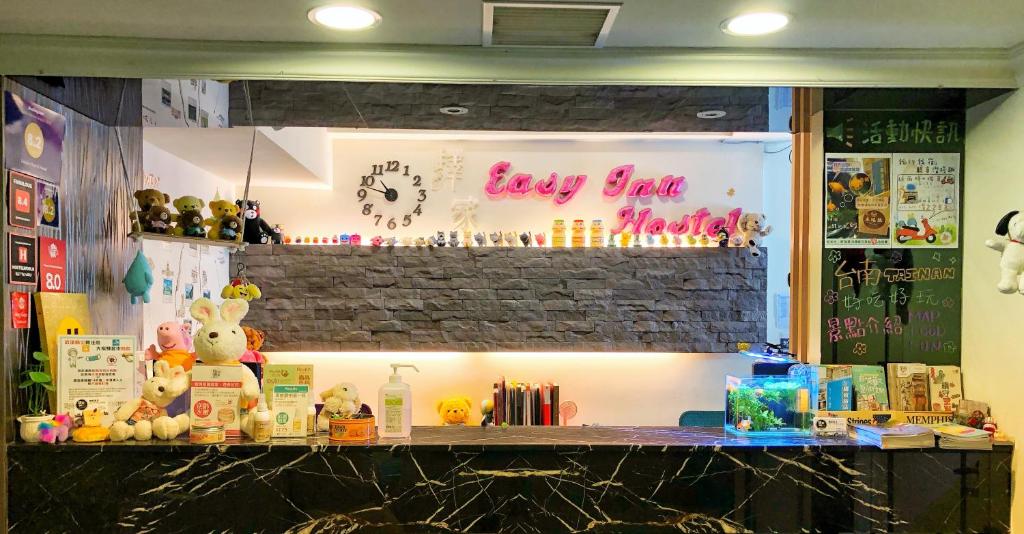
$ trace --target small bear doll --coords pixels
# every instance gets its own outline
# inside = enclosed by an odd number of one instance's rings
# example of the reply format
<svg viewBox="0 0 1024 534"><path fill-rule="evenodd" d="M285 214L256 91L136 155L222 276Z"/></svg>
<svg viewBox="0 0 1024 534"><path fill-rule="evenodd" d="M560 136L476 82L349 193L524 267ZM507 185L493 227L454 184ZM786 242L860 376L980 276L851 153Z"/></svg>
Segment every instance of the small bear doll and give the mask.
<svg viewBox="0 0 1024 534"><path fill-rule="evenodd" d="M144 215L142 222L144 232L167 234L171 232L172 215L170 210L166 207L162 205L152 205Z"/></svg>
<svg viewBox="0 0 1024 534"><path fill-rule="evenodd" d="M180 236L204 238L207 236L203 217L199 210L186 210L179 213L177 217L178 220L174 229L174 235Z"/></svg>
<svg viewBox="0 0 1024 534"><path fill-rule="evenodd" d="M237 215L225 215L220 221L215 234L211 233L211 238L219 240L233 241L242 242L242 221Z"/></svg>

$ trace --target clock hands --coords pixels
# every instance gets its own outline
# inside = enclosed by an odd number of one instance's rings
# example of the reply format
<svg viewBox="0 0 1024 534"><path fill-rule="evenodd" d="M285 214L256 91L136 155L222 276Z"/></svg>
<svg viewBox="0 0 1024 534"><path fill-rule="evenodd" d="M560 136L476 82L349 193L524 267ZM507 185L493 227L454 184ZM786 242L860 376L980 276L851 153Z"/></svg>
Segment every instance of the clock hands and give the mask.
<svg viewBox="0 0 1024 534"><path fill-rule="evenodd" d="M393 202L398 199L398 192L396 189L390 188L384 184L381 180L381 184L385 189L383 190L372 188L373 187L363 186L367 189L377 192L382 193L386 201Z"/></svg>

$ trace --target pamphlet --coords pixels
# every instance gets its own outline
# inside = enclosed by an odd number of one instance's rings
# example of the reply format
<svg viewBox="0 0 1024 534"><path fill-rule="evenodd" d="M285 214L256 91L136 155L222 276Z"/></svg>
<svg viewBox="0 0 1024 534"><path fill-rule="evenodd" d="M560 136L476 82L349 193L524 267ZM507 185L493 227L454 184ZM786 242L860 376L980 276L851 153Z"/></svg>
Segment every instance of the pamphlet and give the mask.
<svg viewBox="0 0 1024 534"><path fill-rule="evenodd" d="M273 399L272 420L273 424L272 437L305 437L307 433L307 417L309 393L309 385L292 384L288 385L279 384L274 386L271 393Z"/></svg>
<svg viewBox="0 0 1024 534"><path fill-rule="evenodd" d="M240 409L239 405L241 393L244 367L240 365L196 365L192 370L190 419L192 423L212 421L223 423L226 438L240 438Z"/></svg>
<svg viewBox="0 0 1024 534"><path fill-rule="evenodd" d="M309 364L299 364L295 365L283 364L265 364L263 370L263 383L262 387L267 399L268 407L273 408L273 395L274 387L279 384L288 385L305 385L312 391L313 379L313 365Z"/></svg>
<svg viewBox="0 0 1024 534"><path fill-rule="evenodd" d="M80 417L83 411L98 408L105 413L102 423L105 427L113 423L115 411L123 404L136 398L136 338L132 336L108 336L91 335L87 336L58 336L57 341L57 402L56 413L69 413L74 418Z"/></svg>

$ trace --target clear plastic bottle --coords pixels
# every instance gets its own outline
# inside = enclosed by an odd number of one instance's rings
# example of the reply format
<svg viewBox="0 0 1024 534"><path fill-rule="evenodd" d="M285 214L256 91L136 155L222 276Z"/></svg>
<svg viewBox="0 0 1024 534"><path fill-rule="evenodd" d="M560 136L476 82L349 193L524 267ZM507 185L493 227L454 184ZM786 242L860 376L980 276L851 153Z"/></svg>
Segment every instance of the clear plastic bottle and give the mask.
<svg viewBox="0 0 1024 534"><path fill-rule="evenodd" d="M564 220L560 219L554 220L552 229L551 246L555 248L561 248L566 246L566 229Z"/></svg>
<svg viewBox="0 0 1024 534"><path fill-rule="evenodd" d="M573 248L581 248L585 246L586 234L586 229L584 221L581 219L573 220L571 242Z"/></svg>
<svg viewBox="0 0 1024 534"><path fill-rule="evenodd" d="M412 400L410 386L402 381L401 377L398 373L398 369L402 367L410 367L419 372L415 365L407 364L394 364L390 364L393 371L388 382L380 387L378 399L378 435L382 438L409 438L411 434Z"/></svg>
<svg viewBox="0 0 1024 534"><path fill-rule="evenodd" d="M590 238L589 247L605 247L604 231L602 219L593 219L590 228Z"/></svg>
<svg viewBox="0 0 1024 534"><path fill-rule="evenodd" d="M258 405L254 417L253 439L257 442L269 442L272 434L272 424L270 411L269 411L265 395L261 394L258 401Z"/></svg>

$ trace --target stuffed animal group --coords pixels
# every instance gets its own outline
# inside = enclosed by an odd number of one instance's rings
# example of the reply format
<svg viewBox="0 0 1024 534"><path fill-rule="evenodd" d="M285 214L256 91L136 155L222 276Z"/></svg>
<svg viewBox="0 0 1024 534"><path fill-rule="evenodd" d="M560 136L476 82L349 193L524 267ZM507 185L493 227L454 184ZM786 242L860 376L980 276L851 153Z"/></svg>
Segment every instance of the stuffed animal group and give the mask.
<svg viewBox="0 0 1024 534"><path fill-rule="evenodd" d="M173 200L166 194L156 189L143 189L135 192L134 197L138 205L138 210L131 212L131 218L144 232L175 235L185 237L206 238L240 243L244 241L251 244L279 243L282 237L280 231L276 230L260 217L260 203L256 200L248 201L246 210L242 209L242 200L234 202L217 198L206 205L205 201L195 196L183 196ZM208 207L212 215L208 217L204 216L203 210Z"/></svg>
<svg viewBox="0 0 1024 534"><path fill-rule="evenodd" d="M1000 279L997 285L998 291L1007 294L1018 292L1024 295L1024 215L1017 211L1012 211L1003 216L997 225L994 233L1006 239L990 239L985 242L986 246L1001 253L1000 270Z"/></svg>

